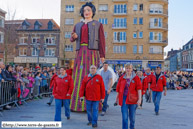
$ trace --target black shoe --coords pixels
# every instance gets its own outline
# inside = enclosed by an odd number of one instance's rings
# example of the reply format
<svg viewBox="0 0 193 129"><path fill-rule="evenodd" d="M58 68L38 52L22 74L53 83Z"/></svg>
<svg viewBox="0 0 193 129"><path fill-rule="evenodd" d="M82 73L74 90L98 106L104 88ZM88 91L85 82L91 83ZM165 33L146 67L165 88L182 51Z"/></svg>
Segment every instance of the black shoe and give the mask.
<svg viewBox="0 0 193 129"><path fill-rule="evenodd" d="M93 124L90 122L87 123L88 127L89 126Z"/></svg>
<svg viewBox="0 0 193 129"><path fill-rule="evenodd" d="M67 117L67 120L70 120L70 117Z"/></svg>
<svg viewBox="0 0 193 129"><path fill-rule="evenodd" d="M156 112L155 115L158 116L159 114L159 112Z"/></svg>
<svg viewBox="0 0 193 129"><path fill-rule="evenodd" d="M50 107L51 103L50 102L47 103Z"/></svg>
<svg viewBox="0 0 193 129"><path fill-rule="evenodd" d="M97 127L97 124L93 124L92 127L95 128Z"/></svg>

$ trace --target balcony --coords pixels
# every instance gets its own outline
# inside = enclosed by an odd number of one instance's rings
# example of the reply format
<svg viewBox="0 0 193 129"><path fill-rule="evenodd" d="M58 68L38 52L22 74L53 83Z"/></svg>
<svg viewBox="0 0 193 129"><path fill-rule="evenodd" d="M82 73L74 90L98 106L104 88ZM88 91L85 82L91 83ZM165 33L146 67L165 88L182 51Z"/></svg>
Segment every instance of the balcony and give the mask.
<svg viewBox="0 0 193 129"><path fill-rule="evenodd" d="M112 29L127 29L127 24L125 23L123 23L119 22L121 23L116 23L112 25Z"/></svg>
<svg viewBox="0 0 193 129"><path fill-rule="evenodd" d="M114 2L127 2L129 0L111 0Z"/></svg>
<svg viewBox="0 0 193 129"><path fill-rule="evenodd" d="M128 14L129 13L113 13L114 16L123 16L124 14L124 16Z"/></svg>
<svg viewBox="0 0 193 129"><path fill-rule="evenodd" d="M113 43L127 43L127 40L113 40Z"/></svg>
<svg viewBox="0 0 193 129"><path fill-rule="evenodd" d="M25 43L20 43L17 45L21 46L25 46L29 44Z"/></svg>
<svg viewBox="0 0 193 129"><path fill-rule="evenodd" d="M149 43L154 43L163 44L167 45L168 43L168 39L164 38L166 39L161 38L163 37L159 38L158 36L153 36L155 37L149 38Z"/></svg>
<svg viewBox="0 0 193 129"><path fill-rule="evenodd" d="M151 8L149 11L149 15L155 15L168 16L168 10L161 8Z"/></svg>
<svg viewBox="0 0 193 129"><path fill-rule="evenodd" d="M161 30L159 29L164 30L168 30L168 24L166 23L160 22L156 23L154 22L150 22L149 27L149 29L157 29Z"/></svg>
<svg viewBox="0 0 193 129"><path fill-rule="evenodd" d="M168 3L168 0L149 0L149 2L163 2Z"/></svg>
<svg viewBox="0 0 193 129"><path fill-rule="evenodd" d="M79 0L79 2L94 2L94 0Z"/></svg>

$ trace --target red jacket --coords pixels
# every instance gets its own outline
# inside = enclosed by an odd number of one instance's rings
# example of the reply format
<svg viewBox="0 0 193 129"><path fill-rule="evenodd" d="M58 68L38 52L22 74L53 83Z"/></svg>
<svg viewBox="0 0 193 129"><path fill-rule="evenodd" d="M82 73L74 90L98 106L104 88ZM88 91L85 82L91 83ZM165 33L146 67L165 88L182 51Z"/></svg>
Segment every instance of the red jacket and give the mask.
<svg viewBox="0 0 193 129"><path fill-rule="evenodd" d="M58 76L54 79L54 83L53 94L55 99L71 99L71 95L73 91L74 85L73 86L73 81L71 77L72 76L70 76L66 74L64 78L63 79L59 76ZM67 96L67 94L70 94L70 96Z"/></svg>
<svg viewBox="0 0 193 129"><path fill-rule="evenodd" d="M54 74L51 79L50 84L50 90L53 86L54 88L54 84L55 82L54 81L57 76L57 74Z"/></svg>
<svg viewBox="0 0 193 129"><path fill-rule="evenodd" d="M88 80L91 78L90 74L86 76L85 76L82 82L82 84L80 90L79 96L82 97L84 96L84 92L86 92L85 94L86 100L95 101L100 101L100 100L105 98L105 88L103 80L101 76L97 74L97 75L87 83ZM87 84L86 86L86 82Z"/></svg>
<svg viewBox="0 0 193 129"><path fill-rule="evenodd" d="M162 73L160 76L156 84L156 77L154 73L153 75L151 75L150 79L151 87L152 91L156 91L161 92L163 91L163 87L167 86L166 85L166 79L164 75Z"/></svg>
<svg viewBox="0 0 193 129"><path fill-rule="evenodd" d="M143 74L145 78L146 76L147 78L148 83L150 83L150 79L151 75L153 75L152 71L151 74L147 75L146 73Z"/></svg>
<svg viewBox="0 0 193 129"><path fill-rule="evenodd" d="M128 98L130 93L133 94L138 98L138 90L141 90L142 89L142 85L139 77L133 72L132 75L129 88L126 101L126 104L137 104L137 102L135 103L130 102ZM123 102L123 95L126 83L127 83L126 80L126 74L125 74L121 76L118 82L116 90L119 94L119 105L122 106Z"/></svg>
<svg viewBox="0 0 193 129"><path fill-rule="evenodd" d="M148 81L149 81L147 76L144 77L144 75L141 82L142 84L142 95L144 95L145 94L148 87Z"/></svg>

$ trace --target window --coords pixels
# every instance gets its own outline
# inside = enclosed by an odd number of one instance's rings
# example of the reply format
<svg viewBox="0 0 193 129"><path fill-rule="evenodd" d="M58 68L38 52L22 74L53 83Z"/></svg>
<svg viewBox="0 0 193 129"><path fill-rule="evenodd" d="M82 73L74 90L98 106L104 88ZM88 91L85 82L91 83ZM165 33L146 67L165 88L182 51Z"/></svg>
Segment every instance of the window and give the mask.
<svg viewBox="0 0 193 129"><path fill-rule="evenodd" d="M24 25L21 27L25 30L28 28L26 27L28 26Z"/></svg>
<svg viewBox="0 0 193 129"><path fill-rule="evenodd" d="M134 45L133 48L133 53L136 54L137 52L137 45Z"/></svg>
<svg viewBox="0 0 193 129"><path fill-rule="evenodd" d="M126 14L127 12L127 5L125 3L124 5L122 4L120 5L114 5L114 13L117 14Z"/></svg>
<svg viewBox="0 0 193 129"><path fill-rule="evenodd" d="M65 24L68 25L73 25L74 23L74 19L65 19Z"/></svg>
<svg viewBox="0 0 193 129"><path fill-rule="evenodd" d="M133 20L133 24L137 24L137 18L136 16Z"/></svg>
<svg viewBox="0 0 193 129"><path fill-rule="evenodd" d="M139 9L140 7L140 11L143 11L143 4L140 4Z"/></svg>
<svg viewBox="0 0 193 129"><path fill-rule="evenodd" d="M107 32L104 32L105 38L107 38Z"/></svg>
<svg viewBox="0 0 193 129"><path fill-rule="evenodd" d="M4 28L4 18L1 18L0 16L0 27Z"/></svg>
<svg viewBox="0 0 193 129"><path fill-rule="evenodd" d="M39 50L35 48L32 48L32 52L31 50L32 54L30 55L34 56L38 56L38 52Z"/></svg>
<svg viewBox="0 0 193 129"><path fill-rule="evenodd" d="M143 32L141 32L143 31L139 32L139 38L143 38Z"/></svg>
<svg viewBox="0 0 193 129"><path fill-rule="evenodd" d="M150 11L148 11L152 14L163 14L163 5L159 4L151 4L150 7Z"/></svg>
<svg viewBox="0 0 193 129"><path fill-rule="evenodd" d="M150 32L150 42L154 42L154 41L158 42L162 42L162 33L160 32Z"/></svg>
<svg viewBox="0 0 193 129"><path fill-rule="evenodd" d="M65 51L72 52L73 52L73 45L65 45Z"/></svg>
<svg viewBox="0 0 193 129"><path fill-rule="evenodd" d="M74 5L66 5L66 12L74 12Z"/></svg>
<svg viewBox="0 0 193 129"><path fill-rule="evenodd" d="M46 38L45 39L45 43L48 44L55 44L55 38L53 37L48 37Z"/></svg>
<svg viewBox="0 0 193 129"><path fill-rule="evenodd" d="M163 19L161 18L151 18L150 21L150 28L162 28L162 26L163 22L162 24Z"/></svg>
<svg viewBox="0 0 193 129"><path fill-rule="evenodd" d="M44 56L55 56L55 49L53 48L47 48L44 54L46 55Z"/></svg>
<svg viewBox="0 0 193 129"><path fill-rule="evenodd" d="M139 18L139 24L142 25L143 23L143 18Z"/></svg>
<svg viewBox="0 0 193 129"><path fill-rule="evenodd" d="M21 42L18 43L22 44L27 43L27 39L28 41L27 37L22 37L18 40Z"/></svg>
<svg viewBox="0 0 193 129"><path fill-rule="evenodd" d="M36 37L32 38L32 43L40 43L40 38Z"/></svg>
<svg viewBox="0 0 193 129"><path fill-rule="evenodd" d="M19 48L19 56L27 56L27 48Z"/></svg>
<svg viewBox="0 0 193 129"><path fill-rule="evenodd" d="M137 53L141 53L139 54L143 53L143 45L140 45L139 48L139 52Z"/></svg>
<svg viewBox="0 0 193 129"><path fill-rule="evenodd" d="M51 24L48 24L48 29L51 30L53 29L53 24L49 23Z"/></svg>
<svg viewBox="0 0 193 129"><path fill-rule="evenodd" d="M137 38L137 32L134 32L133 34L133 38Z"/></svg>
<svg viewBox="0 0 193 129"><path fill-rule="evenodd" d="M108 5L106 4L102 5L99 5L99 11L108 11Z"/></svg>
<svg viewBox="0 0 193 129"><path fill-rule="evenodd" d="M162 54L162 47L160 46L150 46L149 51L151 54Z"/></svg>
<svg viewBox="0 0 193 129"><path fill-rule="evenodd" d="M126 32L114 32L114 42L126 42Z"/></svg>
<svg viewBox="0 0 193 129"><path fill-rule="evenodd" d="M133 10L136 11L138 10L138 4L134 4L133 6Z"/></svg>
<svg viewBox="0 0 193 129"><path fill-rule="evenodd" d="M0 32L0 43L3 43L4 41L4 34Z"/></svg>
<svg viewBox="0 0 193 129"><path fill-rule="evenodd" d="M126 53L126 46L113 46L113 53Z"/></svg>
<svg viewBox="0 0 193 129"><path fill-rule="evenodd" d="M36 30L37 30L41 27L39 25L35 25L34 28Z"/></svg>
<svg viewBox="0 0 193 129"><path fill-rule="evenodd" d="M99 22L103 24L108 24L108 19L106 18L99 18Z"/></svg>
<svg viewBox="0 0 193 129"><path fill-rule="evenodd" d="M114 18L114 22L113 27L116 28L126 28L127 23L126 18Z"/></svg>
<svg viewBox="0 0 193 129"><path fill-rule="evenodd" d="M65 32L65 38L71 38L71 32Z"/></svg>

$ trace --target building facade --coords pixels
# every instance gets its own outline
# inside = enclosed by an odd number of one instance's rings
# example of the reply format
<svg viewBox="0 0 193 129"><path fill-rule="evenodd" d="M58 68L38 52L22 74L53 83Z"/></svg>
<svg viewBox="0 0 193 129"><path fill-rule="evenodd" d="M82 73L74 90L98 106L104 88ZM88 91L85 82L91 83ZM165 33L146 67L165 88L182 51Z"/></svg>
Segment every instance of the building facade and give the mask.
<svg viewBox="0 0 193 129"><path fill-rule="evenodd" d="M168 44L168 0L137 0L135 1L123 0L66 0L61 0L61 20L60 24L61 29L60 42L60 65L64 65L64 60L68 60L72 66L75 55L75 43L70 43L70 36L75 24L83 20L79 13L80 8L86 2L91 1L95 5L97 10L94 19L102 23L104 28L106 41L106 61L108 61L111 66L115 68L124 66L125 63L129 62L133 64L135 68L144 68L149 67L153 69L158 65L163 67L164 63L164 49Z"/></svg>
<svg viewBox="0 0 193 129"><path fill-rule="evenodd" d="M175 50L171 49L171 51L168 51L167 58L165 60L165 68L164 69L171 72L177 71L181 69L181 60L182 62L181 57L181 50L182 52L181 47L179 50Z"/></svg>
<svg viewBox="0 0 193 129"><path fill-rule="evenodd" d="M183 46L182 55L182 68L187 69L193 69L193 37L190 41Z"/></svg>
<svg viewBox="0 0 193 129"><path fill-rule="evenodd" d="M5 46L4 42L5 30L5 18L6 12L4 10L0 9L0 62L3 62L4 60Z"/></svg>
<svg viewBox="0 0 193 129"><path fill-rule="evenodd" d="M17 31L18 27L22 24L23 20L6 20L5 23L5 43L7 50L6 48L5 55L5 63L9 64L13 64L14 62L14 58L16 55L16 47L19 42L18 37Z"/></svg>
<svg viewBox="0 0 193 129"><path fill-rule="evenodd" d="M53 19L24 19L22 23L18 28L17 31L18 43L16 46L16 55L14 58L14 63L22 65L28 67L33 67L37 64L40 64L40 66L47 66L58 65L59 51L60 28L57 24Z"/></svg>

